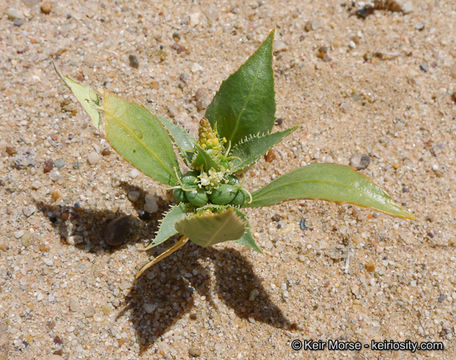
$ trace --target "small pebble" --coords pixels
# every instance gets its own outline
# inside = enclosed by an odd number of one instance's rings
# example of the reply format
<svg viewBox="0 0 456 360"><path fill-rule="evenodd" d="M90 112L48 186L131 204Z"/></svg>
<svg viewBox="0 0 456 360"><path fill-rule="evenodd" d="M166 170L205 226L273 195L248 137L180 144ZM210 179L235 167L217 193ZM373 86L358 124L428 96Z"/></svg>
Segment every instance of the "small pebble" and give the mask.
<svg viewBox="0 0 456 360"><path fill-rule="evenodd" d="M98 163L100 158L97 152L92 152L90 153L89 153L87 158L88 162L90 165L94 165Z"/></svg>
<svg viewBox="0 0 456 360"><path fill-rule="evenodd" d="M36 209L34 205L29 205L31 206L27 206L23 208L23 213L26 217L30 217L31 215L35 213Z"/></svg>
<svg viewBox="0 0 456 360"><path fill-rule="evenodd" d="M26 147L19 149L13 158L13 164L17 169L21 169L25 167L33 167L37 164L36 163L34 159L34 151L29 148Z"/></svg>
<svg viewBox="0 0 456 360"><path fill-rule="evenodd" d="M283 122L283 118L278 118L275 120L275 124L278 126L281 126Z"/></svg>
<svg viewBox="0 0 456 360"><path fill-rule="evenodd" d="M0 251L4 251L8 250L9 247L6 241L2 240L0 240Z"/></svg>
<svg viewBox="0 0 456 360"><path fill-rule="evenodd" d="M144 311L149 314L153 313L157 307L155 304L145 303L143 307L144 307Z"/></svg>
<svg viewBox="0 0 456 360"><path fill-rule="evenodd" d="M196 91L195 95L196 105L198 111L201 111L206 109L209 105L211 101L211 100L208 95L206 90L202 88L200 88Z"/></svg>
<svg viewBox="0 0 456 360"><path fill-rule="evenodd" d="M131 226L130 220L128 216L121 216L110 221L105 228L104 235L104 240L108 245L113 246L119 246L126 242L130 236Z"/></svg>
<svg viewBox="0 0 456 360"><path fill-rule="evenodd" d="M365 267L366 271L371 273L375 271L375 264L373 263L369 263L365 265Z"/></svg>
<svg viewBox="0 0 456 360"><path fill-rule="evenodd" d="M81 308L79 303L76 299L72 299L70 302L69 307L72 312L80 312Z"/></svg>
<svg viewBox="0 0 456 360"><path fill-rule="evenodd" d="M20 230L14 233L14 237L17 239L19 239L24 236L25 232L25 230Z"/></svg>
<svg viewBox="0 0 456 360"><path fill-rule="evenodd" d="M12 156L16 154L17 152L15 148L11 146L6 146L5 149L6 153L10 156Z"/></svg>
<svg viewBox="0 0 456 360"><path fill-rule="evenodd" d="M254 301L258 295L259 293L258 289L255 288L250 292L249 297L249 301Z"/></svg>
<svg viewBox="0 0 456 360"><path fill-rule="evenodd" d="M101 153L103 156L107 156L110 155L111 151L109 148L104 148L101 152Z"/></svg>
<svg viewBox="0 0 456 360"><path fill-rule="evenodd" d="M300 224L299 225L301 230L303 231L308 230L308 228L306 224L306 220L307 219L303 218L300 220Z"/></svg>
<svg viewBox="0 0 456 360"><path fill-rule="evenodd" d="M56 181L59 180L60 176L60 174L57 170L53 170L49 175L49 176L52 181Z"/></svg>
<svg viewBox="0 0 456 360"><path fill-rule="evenodd" d="M200 12L197 12L190 14L190 25L193 27L197 26L200 22L201 13Z"/></svg>
<svg viewBox="0 0 456 360"><path fill-rule="evenodd" d="M150 194L146 194L145 197L145 199L144 210L150 213L154 213L158 211L158 208L157 199L154 195Z"/></svg>
<svg viewBox="0 0 456 360"><path fill-rule="evenodd" d="M193 63L192 67L191 68L192 73L196 73L195 72L203 70L203 67L197 63Z"/></svg>
<svg viewBox="0 0 456 360"><path fill-rule="evenodd" d="M7 16L9 20L24 20L25 18L23 14L23 13L18 10L13 8L9 8L7 11Z"/></svg>
<svg viewBox="0 0 456 360"><path fill-rule="evenodd" d="M188 352L191 357L198 357L202 354L201 353L200 349L195 347L191 347Z"/></svg>
<svg viewBox="0 0 456 360"><path fill-rule="evenodd" d="M282 216L278 214L274 214L271 218L274 222L279 222L282 218Z"/></svg>
<svg viewBox="0 0 456 360"><path fill-rule="evenodd" d="M445 299L445 295L442 293L441 293L438 298L438 302L441 303L443 303Z"/></svg>
<svg viewBox="0 0 456 360"><path fill-rule="evenodd" d="M328 54L329 50L328 47L324 46L322 46L318 49L317 53L317 57L325 62L327 62L331 60L331 59Z"/></svg>
<svg viewBox="0 0 456 360"><path fill-rule="evenodd" d="M133 202L135 202L139 199L140 195L140 192L138 191L133 190L133 191L128 192L128 196L127 194L129 200Z"/></svg>
<svg viewBox="0 0 456 360"><path fill-rule="evenodd" d="M271 162L276 159L276 157L275 153L273 149L270 149L266 155L264 155L264 158L266 162Z"/></svg>
<svg viewBox="0 0 456 360"><path fill-rule="evenodd" d="M89 306L84 308L84 313L85 317L89 318L93 317L95 313L95 309L93 307Z"/></svg>
<svg viewBox="0 0 456 360"><path fill-rule="evenodd" d="M277 53L284 51L285 51L289 48L288 47L285 42L281 41L276 41L274 44L274 52Z"/></svg>
<svg viewBox="0 0 456 360"><path fill-rule="evenodd" d="M80 167L80 163L78 162L74 162L73 165L74 170L75 169L79 169Z"/></svg>
<svg viewBox="0 0 456 360"><path fill-rule="evenodd" d="M40 9L42 13L47 15L51 12L53 4L51 1L45 1L40 5Z"/></svg>
<svg viewBox="0 0 456 360"><path fill-rule="evenodd" d="M369 166L370 162L370 158L368 155L359 153L354 155L353 155L350 160L350 165L356 169L357 170L361 170L365 169Z"/></svg>
<svg viewBox="0 0 456 360"><path fill-rule="evenodd" d="M138 69L139 67L139 63L138 58L134 55L129 55L129 65L133 68Z"/></svg>
<svg viewBox="0 0 456 360"><path fill-rule="evenodd" d="M419 65L420 69L424 72L427 73L429 71L429 67L428 66L426 63L423 63Z"/></svg>
<svg viewBox="0 0 456 360"><path fill-rule="evenodd" d="M129 174L129 176L133 179L134 179L141 173L136 169L132 169Z"/></svg>
<svg viewBox="0 0 456 360"><path fill-rule="evenodd" d="M13 25L19 27L23 25L24 21L20 19L16 19L14 20L13 21Z"/></svg>
<svg viewBox="0 0 456 360"><path fill-rule="evenodd" d="M340 105L341 112L345 113L349 112L350 108L350 104L349 102L345 102Z"/></svg>
<svg viewBox="0 0 456 360"><path fill-rule="evenodd" d="M318 21L316 20L309 20L305 23L304 28L304 30L307 32L309 32L313 30L316 30L320 25Z"/></svg>
<svg viewBox="0 0 456 360"><path fill-rule="evenodd" d="M43 172L46 173L50 172L53 168L54 166L54 162L51 160L46 160L43 165Z"/></svg>
<svg viewBox="0 0 456 360"><path fill-rule="evenodd" d="M41 187L41 183L38 181L34 181L31 185L31 186L33 190L37 190Z"/></svg>
<svg viewBox="0 0 456 360"><path fill-rule="evenodd" d="M84 238L80 235L70 235L72 236L68 236L67 240L68 244L72 245L73 246L80 244L84 242Z"/></svg>
<svg viewBox="0 0 456 360"><path fill-rule="evenodd" d="M65 162L63 159L59 159L54 162L54 166L58 169L60 169L64 167L66 163Z"/></svg>

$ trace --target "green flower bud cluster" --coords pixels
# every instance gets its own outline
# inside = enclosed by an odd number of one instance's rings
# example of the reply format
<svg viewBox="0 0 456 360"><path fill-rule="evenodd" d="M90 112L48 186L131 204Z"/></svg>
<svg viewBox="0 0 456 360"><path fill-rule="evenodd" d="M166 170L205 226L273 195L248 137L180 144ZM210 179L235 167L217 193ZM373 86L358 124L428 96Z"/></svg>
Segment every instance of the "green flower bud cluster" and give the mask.
<svg viewBox="0 0 456 360"><path fill-rule="evenodd" d="M194 171L190 171L183 175L181 179L182 186L175 189L173 193L174 199L179 202L189 203L196 207L201 207L209 203L217 205L229 205L242 206L248 197L247 193L239 184L239 180L235 175L230 175L225 178L220 185L210 190L205 189L205 187L201 186L198 181L198 172Z"/></svg>

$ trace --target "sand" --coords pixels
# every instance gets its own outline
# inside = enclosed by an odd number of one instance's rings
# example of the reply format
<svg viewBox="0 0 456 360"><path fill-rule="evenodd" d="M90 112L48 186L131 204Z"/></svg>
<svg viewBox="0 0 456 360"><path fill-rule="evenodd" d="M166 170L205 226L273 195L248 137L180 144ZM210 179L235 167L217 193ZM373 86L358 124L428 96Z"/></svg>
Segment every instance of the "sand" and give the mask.
<svg viewBox="0 0 456 360"><path fill-rule="evenodd" d="M6 1L0 3L0 359L346 359L455 359L456 324L455 176L456 160L456 2L418 0L404 5L406 13L379 9L361 18L347 1L139 1ZM276 36L274 62L278 125L275 131L298 125L299 129L274 149L275 159L269 162L262 160L245 174L246 187L253 191L283 173L316 161L349 164L352 158L364 153L371 161L363 171L417 217L415 221L402 220L353 206L309 201L293 201L266 208L247 211L255 235L265 254L258 254L231 241L205 249L189 244L133 282L139 268L173 242L168 242L149 253L141 251L156 231L159 217L169 206L165 189L122 160L90 124L90 119L54 72L51 60L65 73L95 88L104 88L143 103L194 133L207 105L223 79L240 66L275 26ZM446 351L390 352L363 349L359 351L293 351L290 345L293 339L358 341L364 344L385 340L440 341ZM126 215L125 228L114 230L126 237L123 245L109 248L104 241L110 220ZM149 215L143 212L145 196L157 199L158 211Z"/></svg>

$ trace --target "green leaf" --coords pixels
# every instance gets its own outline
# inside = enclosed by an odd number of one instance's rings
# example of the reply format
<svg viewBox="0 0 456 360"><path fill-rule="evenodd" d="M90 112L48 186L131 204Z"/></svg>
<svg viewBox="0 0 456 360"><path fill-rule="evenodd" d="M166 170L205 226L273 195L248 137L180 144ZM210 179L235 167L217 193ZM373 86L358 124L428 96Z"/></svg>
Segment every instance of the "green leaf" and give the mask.
<svg viewBox="0 0 456 360"><path fill-rule="evenodd" d="M298 128L296 127L283 131L265 135L246 138L233 147L230 155L237 157L231 160L232 164L231 172L236 172L248 168L253 164L271 148L278 143L285 137Z"/></svg>
<svg viewBox="0 0 456 360"><path fill-rule="evenodd" d="M178 231L180 233L190 238L191 241L200 246L205 247L221 242L239 239L245 233L245 224L235 212L232 207L225 211L226 212L206 215L196 215L190 216L176 223L175 227Z"/></svg>
<svg viewBox="0 0 456 360"><path fill-rule="evenodd" d="M96 92L92 88L80 84L66 75L62 74L54 64L54 67L57 73L70 89L76 97L82 106L89 115L91 117L93 125L98 129L99 129L101 118L100 113L98 107L100 100Z"/></svg>
<svg viewBox="0 0 456 360"><path fill-rule="evenodd" d="M156 235L151 244L148 245L145 250L148 250L162 243L179 232L175 229L175 223L185 218L186 212L186 208L184 204L179 204L179 205L171 207L171 209L161 220L160 226L158 231Z"/></svg>
<svg viewBox="0 0 456 360"><path fill-rule="evenodd" d="M246 229L243 235L240 239L236 240L239 243L260 253L263 253L261 249L257 244L251 233L250 226L250 224L245 214L240 210L236 208L234 208L234 209L238 216L240 216L245 223L246 225Z"/></svg>
<svg viewBox="0 0 456 360"><path fill-rule="evenodd" d="M212 168L216 170L219 170L220 168L218 164L205 149L201 148L197 143L194 144L195 154L192 163L192 168L195 169L203 169L201 170L207 171Z"/></svg>
<svg viewBox="0 0 456 360"><path fill-rule="evenodd" d="M272 31L268 37L257 50L235 73L231 75L222 84L211 103L208 107L205 114L213 129L217 128L218 133L221 138L225 137L233 145L250 135L270 132L274 124L275 103L274 94L274 82L272 66L272 54L274 31Z"/></svg>
<svg viewBox="0 0 456 360"><path fill-rule="evenodd" d="M312 164L295 170L276 179L261 189L256 191L252 194L253 198L252 203L244 205L247 207L259 207L272 205L285 200L300 199L326 200L341 203L345 202L365 207L372 208L389 215L411 219L415 219L414 215L404 210L393 202L388 194L378 187L367 177L355 171L350 167L341 165L331 164Z"/></svg>
<svg viewBox="0 0 456 360"><path fill-rule="evenodd" d="M158 118L162 123L167 130L172 139L174 143L177 147L183 159L187 165L190 165L192 160L194 149L194 143L196 143L196 139L189 135L185 130L180 127L176 125L166 118L158 115Z"/></svg>
<svg viewBox="0 0 456 360"><path fill-rule="evenodd" d="M128 101L106 91L102 93L103 97L102 108L104 112L104 119L103 128L106 134L107 139L116 151L129 162L150 177L164 184L174 185L178 184L176 172L179 168L177 159L170 139L166 130L162 124L157 118L145 108L133 102Z"/></svg>

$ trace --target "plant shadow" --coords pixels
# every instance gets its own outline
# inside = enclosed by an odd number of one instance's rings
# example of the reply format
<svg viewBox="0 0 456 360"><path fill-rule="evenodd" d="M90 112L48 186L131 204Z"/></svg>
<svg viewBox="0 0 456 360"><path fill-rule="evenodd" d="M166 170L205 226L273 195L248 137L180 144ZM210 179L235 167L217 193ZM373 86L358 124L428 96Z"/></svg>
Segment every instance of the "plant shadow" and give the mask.
<svg viewBox="0 0 456 360"><path fill-rule="evenodd" d="M277 328L286 329L297 329L296 324L292 324L283 314L279 307L272 302L264 288L261 279L257 277L250 262L238 251L234 249L218 250L214 248L202 248L189 242L184 248L168 257L150 269L137 280L127 297L127 304L124 312L129 311L141 345L141 353L146 350L177 321L192 310L194 303L194 293L204 296L213 309L218 310L213 298L214 291L225 305L233 309L238 317L264 323ZM202 323L208 320L204 318L200 319L195 313L191 313L191 318ZM210 260L208 266L202 266L200 261ZM212 271L216 280L214 285L211 279Z"/></svg>
<svg viewBox="0 0 456 360"><path fill-rule="evenodd" d="M228 249L202 248L189 242L185 247L165 259L144 273L133 285L125 299L125 306L118 317L128 312L140 342L141 353L146 350L175 323L187 313L191 314L190 318L203 322L207 320L192 313L195 292L205 297L212 310L218 310L212 295L216 292L219 299L227 306L233 309L240 318L258 321L280 329L296 329L296 325L291 323L283 314L279 307L272 302L264 288L261 279L257 277L250 262L236 249ZM85 209L75 206L58 206L37 202L37 206L48 219L59 234L62 242L99 255L116 251L141 238L151 238L156 230L161 213L169 207L169 203L160 200L160 211L145 218L138 203L133 204L138 212L138 217L108 210L95 210ZM122 241L115 246L110 246L106 241L108 231L116 232ZM174 241L169 240L163 245L151 250L155 257ZM108 229L118 218L125 219L120 228ZM128 192L134 188L125 183L122 187ZM215 276L215 283L210 279Z"/></svg>

